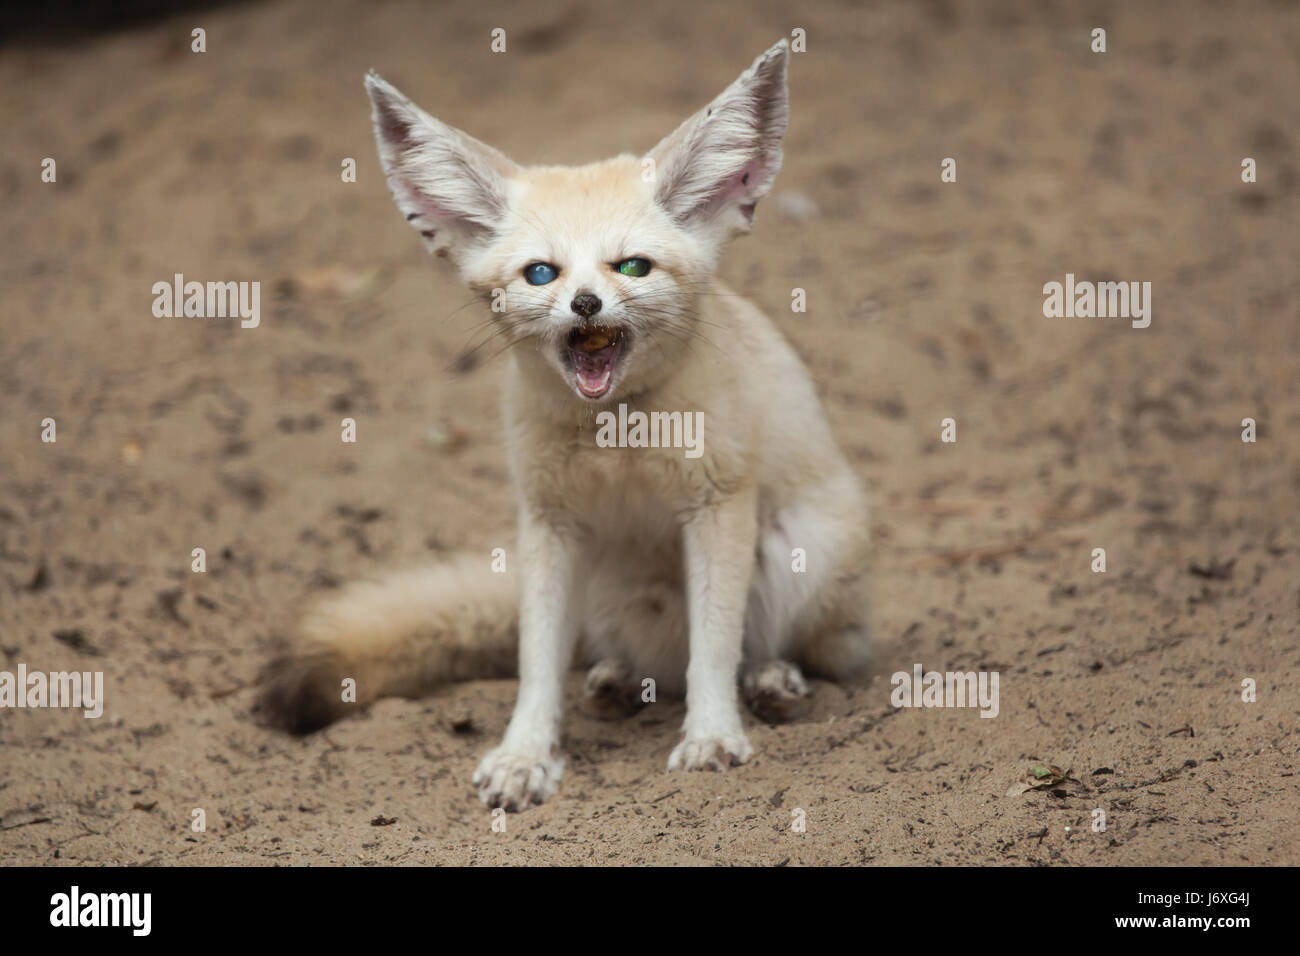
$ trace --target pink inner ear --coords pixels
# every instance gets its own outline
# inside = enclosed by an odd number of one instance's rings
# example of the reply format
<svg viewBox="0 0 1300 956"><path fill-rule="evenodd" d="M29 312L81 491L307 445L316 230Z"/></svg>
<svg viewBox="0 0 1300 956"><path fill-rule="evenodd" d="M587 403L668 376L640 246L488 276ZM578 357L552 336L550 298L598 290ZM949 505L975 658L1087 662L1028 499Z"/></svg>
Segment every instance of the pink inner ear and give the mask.
<svg viewBox="0 0 1300 956"><path fill-rule="evenodd" d="M734 175L714 194L710 204L716 206L736 203L747 219L752 219L757 200L752 196L758 183L764 182L765 165L759 158L748 163Z"/></svg>
<svg viewBox="0 0 1300 956"><path fill-rule="evenodd" d="M414 222L426 239L433 239L435 231L434 227L446 217L450 215L449 211L441 207L405 180L399 180L397 184L402 194L402 201L398 205L405 212L408 222Z"/></svg>

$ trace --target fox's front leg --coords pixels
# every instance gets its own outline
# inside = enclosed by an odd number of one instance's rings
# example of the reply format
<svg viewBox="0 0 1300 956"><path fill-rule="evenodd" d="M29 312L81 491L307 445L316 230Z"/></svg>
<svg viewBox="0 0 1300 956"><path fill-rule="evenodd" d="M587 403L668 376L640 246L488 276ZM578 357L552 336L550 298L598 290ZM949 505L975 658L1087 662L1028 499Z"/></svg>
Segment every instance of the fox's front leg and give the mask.
<svg viewBox="0 0 1300 956"><path fill-rule="evenodd" d="M741 723L737 681L741 658L745 610L752 576L757 533L756 492L749 487L711 503L691 517L683 529L689 611L689 663L687 669L687 711L682 742L673 750L668 763L668 769L721 769L746 761L753 752Z"/></svg>
<svg viewBox="0 0 1300 956"><path fill-rule="evenodd" d="M564 766L560 745L564 676L571 663L576 632L574 617L576 603L572 594L575 567L573 543L543 519L525 514L520 520L520 555L522 582L520 610L519 674L520 682L517 703L501 744L482 759L472 779L483 801L490 806L516 811L547 799L556 791Z"/></svg>

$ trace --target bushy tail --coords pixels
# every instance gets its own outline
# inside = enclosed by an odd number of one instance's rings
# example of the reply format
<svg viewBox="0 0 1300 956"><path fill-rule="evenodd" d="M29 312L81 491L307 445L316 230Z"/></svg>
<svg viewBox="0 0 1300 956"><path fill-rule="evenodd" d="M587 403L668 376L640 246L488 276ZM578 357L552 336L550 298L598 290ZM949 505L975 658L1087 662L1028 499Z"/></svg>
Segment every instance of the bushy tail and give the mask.
<svg viewBox="0 0 1300 956"><path fill-rule="evenodd" d="M320 729L362 705L385 696L418 697L443 683L486 677L509 677L516 673L518 595L513 573L494 573L484 555L466 556L433 566L392 573L377 579L355 583L311 608L302 622L299 642L292 651L270 662L263 672L256 709L266 723L300 734ZM343 701L343 679L355 679L356 702Z"/></svg>

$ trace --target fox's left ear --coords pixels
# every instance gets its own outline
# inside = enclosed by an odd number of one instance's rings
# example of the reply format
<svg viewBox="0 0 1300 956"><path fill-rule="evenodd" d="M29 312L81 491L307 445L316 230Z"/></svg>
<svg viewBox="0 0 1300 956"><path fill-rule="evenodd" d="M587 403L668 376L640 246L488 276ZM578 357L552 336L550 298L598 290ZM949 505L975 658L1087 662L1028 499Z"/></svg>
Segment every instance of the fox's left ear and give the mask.
<svg viewBox="0 0 1300 956"><path fill-rule="evenodd" d="M781 143L788 121L787 70L790 44L785 38L756 59L750 68L707 106L686 121L647 154L654 162L655 200L680 223L721 228L724 234L748 231L758 199L766 194L782 163Z"/></svg>

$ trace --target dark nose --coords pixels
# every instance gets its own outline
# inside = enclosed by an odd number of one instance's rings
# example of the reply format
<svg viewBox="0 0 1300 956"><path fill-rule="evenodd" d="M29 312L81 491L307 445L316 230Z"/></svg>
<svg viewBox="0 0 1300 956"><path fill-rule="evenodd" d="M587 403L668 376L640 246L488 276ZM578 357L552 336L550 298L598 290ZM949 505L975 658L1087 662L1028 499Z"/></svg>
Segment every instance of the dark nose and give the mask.
<svg viewBox="0 0 1300 956"><path fill-rule="evenodd" d="M597 296L591 293L584 292L576 295L571 302L571 308L573 312L584 318L588 318L600 311L602 307L602 302Z"/></svg>

